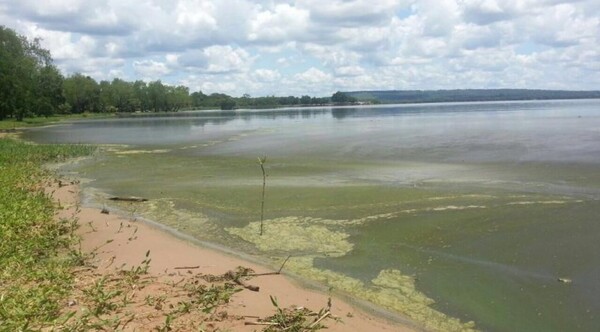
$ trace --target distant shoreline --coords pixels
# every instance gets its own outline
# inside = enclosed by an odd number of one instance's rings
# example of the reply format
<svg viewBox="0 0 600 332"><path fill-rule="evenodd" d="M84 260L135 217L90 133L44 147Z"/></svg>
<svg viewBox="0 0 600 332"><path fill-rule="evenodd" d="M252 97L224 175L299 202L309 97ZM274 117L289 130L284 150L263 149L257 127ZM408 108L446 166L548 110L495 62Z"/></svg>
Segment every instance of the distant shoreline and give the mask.
<svg viewBox="0 0 600 332"><path fill-rule="evenodd" d="M244 112L278 110L294 110L332 108L350 108L359 106L380 107L395 105L400 105L404 106L413 105L427 105L453 103L478 103L527 102L591 100L600 100L600 91L591 91L598 93L598 96L592 96L565 98L525 99L472 100L425 101L397 101L383 102L361 101L350 103L334 103L315 105L272 105L264 107L244 108L236 108L232 110L221 110L217 108L205 108L185 109L169 112L127 112L105 113L86 113L71 115L55 115L48 117L44 117L26 118L20 122L13 119L7 119L0 121L0 133L16 133L23 129L33 127L39 127L64 123L76 120L91 120L98 119L102 120L134 117L139 116L143 117L148 116L184 116L190 113L203 112L207 114L212 114L219 115L228 114L235 115Z"/></svg>
<svg viewBox="0 0 600 332"><path fill-rule="evenodd" d="M512 101L525 101L562 100L585 99L596 99L600 98L600 91L596 90L588 91L552 90L530 89L451 89L449 90L384 90L362 91L349 91L344 93L360 102L367 103L395 104L418 103L459 102Z"/></svg>

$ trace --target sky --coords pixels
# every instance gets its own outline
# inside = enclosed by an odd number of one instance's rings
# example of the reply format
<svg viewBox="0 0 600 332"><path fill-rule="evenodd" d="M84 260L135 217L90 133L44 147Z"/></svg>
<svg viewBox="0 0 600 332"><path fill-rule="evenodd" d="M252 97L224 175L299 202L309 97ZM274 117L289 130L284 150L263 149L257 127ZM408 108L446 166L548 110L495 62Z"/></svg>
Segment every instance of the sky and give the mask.
<svg viewBox="0 0 600 332"><path fill-rule="evenodd" d="M273 1L225 0L0 0L0 24L30 38L41 38L41 45L50 51L56 64L64 74L82 73L98 80L111 80L116 77L128 80L162 81L167 84L188 86L191 91L219 92L237 96L296 95L327 96L337 91L419 89L516 88L598 90L600 86L600 1L596 0L412 0L294 0Z"/></svg>

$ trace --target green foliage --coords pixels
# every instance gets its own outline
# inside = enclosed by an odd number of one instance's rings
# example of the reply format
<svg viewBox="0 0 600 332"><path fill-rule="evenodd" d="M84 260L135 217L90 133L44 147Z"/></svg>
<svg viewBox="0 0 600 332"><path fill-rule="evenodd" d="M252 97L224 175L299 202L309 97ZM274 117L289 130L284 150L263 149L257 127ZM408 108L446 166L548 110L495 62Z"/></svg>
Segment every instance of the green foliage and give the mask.
<svg viewBox="0 0 600 332"><path fill-rule="evenodd" d="M169 112L193 108L206 108L228 110L236 108L262 108L288 106L299 106L326 105L332 103L353 103L355 99L339 91L332 98L326 97L318 98L305 95L301 97L289 96L278 97L270 96L252 98L246 94L239 98L220 93L206 95L200 91L190 94L189 88L184 86L172 86L164 84L159 80L147 83L142 81L128 82L118 78L108 81L97 82L91 77L78 73L65 78L54 65L50 52L41 47L38 38L31 41L10 29L0 25L0 101L0 121L11 118L22 121L26 118L42 116L47 117L57 114L67 114L133 112Z"/></svg>
<svg viewBox="0 0 600 332"><path fill-rule="evenodd" d="M97 112L101 110L100 103L100 87L96 81L91 77L80 74L75 74L64 80L64 95L66 102L71 105L71 113L79 114L85 112Z"/></svg>
<svg viewBox="0 0 600 332"><path fill-rule="evenodd" d="M232 98L225 98L227 99L223 99L220 103L220 109L223 110L232 110L235 108L236 104L235 100Z"/></svg>
<svg viewBox="0 0 600 332"><path fill-rule="evenodd" d="M252 98L248 95L245 95L240 98L234 98L238 108L269 108L287 106L311 106L326 105L330 104L330 97L324 97L318 98L305 95L301 97L290 96L278 97L272 96L256 97Z"/></svg>
<svg viewBox="0 0 600 332"><path fill-rule="evenodd" d="M100 82L100 102L105 112L131 112L140 111L140 102L135 95L134 84L117 78L114 78L112 82L104 81Z"/></svg>
<svg viewBox="0 0 600 332"><path fill-rule="evenodd" d="M129 82L116 78L112 82L104 81L97 83L91 78L77 73L65 79L64 94L66 101L71 107L70 112L74 113L89 112L101 112L108 113L123 112L127 113L136 112L164 112L175 111L191 106L191 100L188 87L182 86L175 87L163 84L160 80L151 82L147 84L143 81Z"/></svg>
<svg viewBox="0 0 600 332"><path fill-rule="evenodd" d="M51 322L58 317L61 302L69 290L72 281L69 269L73 261L61 258L57 255L65 250L73 243L72 224L67 220L59 221L54 220L54 207L49 197L44 193L39 184L44 180L45 174L39 165L43 163L92 153L93 149L86 146L46 145L34 145L22 143L7 139L0 139L0 240L0 313L0 327L10 331L37 329Z"/></svg>
<svg viewBox="0 0 600 332"><path fill-rule="evenodd" d="M225 283L221 285L212 285L208 287L202 284L193 283L189 283L183 286L187 292L189 297L194 299L196 305L205 313L210 313L220 306L228 303L233 295L242 290L231 283Z"/></svg>
<svg viewBox="0 0 600 332"><path fill-rule="evenodd" d="M54 113L61 102L60 93L56 94L61 88L62 82L62 76L54 66L49 52L41 47L38 38L31 41L8 28L0 25L0 120L7 118L13 118L20 120L31 115L48 115Z"/></svg>
<svg viewBox="0 0 600 332"><path fill-rule="evenodd" d="M282 308L280 307L276 298L270 295L271 304L272 303L276 310L275 314L265 319L265 321L271 324L263 331L269 332L286 331L300 332L317 331L326 328L321 322L325 318L330 317L330 300L327 308L323 308L317 314L306 308Z"/></svg>
<svg viewBox="0 0 600 332"><path fill-rule="evenodd" d="M357 102L356 98L352 97L345 93L338 91L332 95L331 100L334 104L349 104Z"/></svg>
<svg viewBox="0 0 600 332"><path fill-rule="evenodd" d="M84 294L92 300L93 304L91 308L91 311L94 316L99 316L114 310L119 306L117 302L116 298L122 294L122 290L110 290L106 285L106 278L104 277L97 280L92 287L84 290Z"/></svg>
<svg viewBox="0 0 600 332"><path fill-rule="evenodd" d="M455 89L453 90L401 90L379 91L357 91L344 93L359 100L372 103L417 103L450 102L485 101L528 100L567 99L592 98L600 98L600 91L575 91L553 90L513 89Z"/></svg>
<svg viewBox="0 0 600 332"><path fill-rule="evenodd" d="M128 271L126 270L120 271L121 274L125 276L125 280L126 280L128 284L132 286L135 285L142 275L148 274L148 272L151 260L149 256L150 254L150 250L148 250L143 261L142 260L141 265L133 267Z"/></svg>
<svg viewBox="0 0 600 332"><path fill-rule="evenodd" d="M0 131L4 130L11 131L17 128L30 127L42 126L59 122L73 120L77 119L98 118L105 118L113 115L109 115L101 113L83 113L81 114L63 114L61 115L57 114L46 117L37 117L25 118L21 121L17 121L16 119L7 119L3 121L0 121Z"/></svg>

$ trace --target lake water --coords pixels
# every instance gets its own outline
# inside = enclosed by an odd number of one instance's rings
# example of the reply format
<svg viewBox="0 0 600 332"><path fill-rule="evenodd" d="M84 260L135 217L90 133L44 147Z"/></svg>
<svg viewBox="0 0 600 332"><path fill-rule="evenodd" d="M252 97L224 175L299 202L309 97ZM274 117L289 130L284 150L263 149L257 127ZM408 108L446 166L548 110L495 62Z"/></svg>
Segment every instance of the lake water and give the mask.
<svg viewBox="0 0 600 332"><path fill-rule="evenodd" d="M26 131L25 138L40 142L112 144L103 154L75 168L80 175L93 180L84 188L89 201L105 205L107 195L132 195L150 198L149 203L120 205L121 210L151 219L203 240L268 259L275 266L291 253L286 269L392 311L398 311L434 330L463 330L473 328L492 331L600 331L600 100L469 103L364 107L261 110L257 111L179 113L163 116L84 121ZM264 236L259 236L262 175L256 157L267 155ZM570 283L559 282L557 278L568 278Z"/></svg>

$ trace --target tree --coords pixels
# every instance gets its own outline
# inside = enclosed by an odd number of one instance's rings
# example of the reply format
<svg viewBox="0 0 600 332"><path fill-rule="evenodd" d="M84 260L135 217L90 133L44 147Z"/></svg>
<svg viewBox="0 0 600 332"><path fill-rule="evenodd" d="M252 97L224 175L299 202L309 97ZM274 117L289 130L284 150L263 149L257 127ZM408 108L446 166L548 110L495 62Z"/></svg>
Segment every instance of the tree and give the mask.
<svg viewBox="0 0 600 332"><path fill-rule="evenodd" d="M111 112L134 112L139 105L139 102L136 102L134 87L134 83L127 82L121 79L116 78L111 82L104 81L100 82L100 102L104 111Z"/></svg>
<svg viewBox="0 0 600 332"><path fill-rule="evenodd" d="M63 94L63 90L64 78L58 69L52 65L48 65L40 70L36 84L37 89L35 107L38 115L49 116L58 112L59 108L65 101Z"/></svg>
<svg viewBox="0 0 600 332"><path fill-rule="evenodd" d="M95 112L102 110L100 103L100 85L91 77L77 73L65 79L63 86L63 92L66 102L70 104L72 113Z"/></svg>
<svg viewBox="0 0 600 332"><path fill-rule="evenodd" d="M166 89L160 80L158 80L149 83L147 87L147 96L149 109L155 112L165 111L167 102L166 99Z"/></svg>
<svg viewBox="0 0 600 332"><path fill-rule="evenodd" d="M352 97L351 97L344 93L339 91L338 91L332 95L331 100L333 103L338 104L345 104L352 103L356 102L356 99Z"/></svg>
<svg viewBox="0 0 600 332"><path fill-rule="evenodd" d="M168 90L167 99L168 105L168 110L175 111L191 106L191 98L189 92L189 88L181 85L176 87L168 87L167 92Z"/></svg>
<svg viewBox="0 0 600 332"><path fill-rule="evenodd" d="M193 92L190 97L191 97L191 103L193 107L197 108L203 106L204 100L205 100L207 96L201 91L196 91L198 92Z"/></svg>
<svg viewBox="0 0 600 332"><path fill-rule="evenodd" d="M148 93L147 85L144 81L138 80L133 83L133 87L134 99L132 103L139 105L137 106L140 108L135 110L144 111L149 110Z"/></svg>
<svg viewBox="0 0 600 332"><path fill-rule="evenodd" d="M300 99L300 104L305 105L309 105L311 102L311 97L307 95L303 95Z"/></svg>
<svg viewBox="0 0 600 332"><path fill-rule="evenodd" d="M112 90L109 82L105 80L101 80L99 84L99 101L100 109L105 112L110 112L116 110L113 105Z"/></svg>
<svg viewBox="0 0 600 332"><path fill-rule="evenodd" d="M142 81L128 82L115 77L112 81L96 82L93 78L77 73L65 78L54 65L50 52L41 47L39 39L29 40L10 29L0 25L0 119L13 118L20 120L27 116L49 116L56 113L111 112L125 112L150 111L159 112L176 111L191 107L208 107L229 110L239 107L249 107L260 108L293 105L323 105L332 102L339 104L352 103L355 99L339 91L330 98L318 98L305 95L300 98L293 96L278 97L274 96L255 97L245 94L238 99L222 93L205 94L200 91L190 94L188 87L182 85L178 86L165 85L159 80L148 83Z"/></svg>
<svg viewBox="0 0 600 332"><path fill-rule="evenodd" d="M39 38L31 41L8 28L0 25L0 120L9 117L14 117L18 120L22 120L26 115L51 115L59 105L60 100L53 96L61 82L61 75L52 64L52 59L49 52L41 47Z"/></svg>
<svg viewBox="0 0 600 332"><path fill-rule="evenodd" d="M220 106L221 110L232 110L234 109L236 105L236 101L232 98L225 98L227 99L223 99L220 103Z"/></svg>

